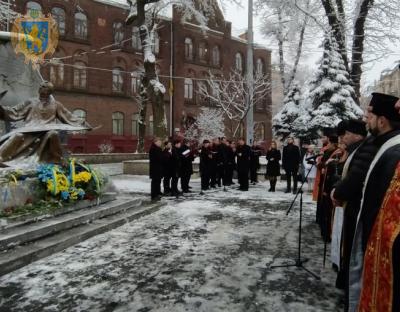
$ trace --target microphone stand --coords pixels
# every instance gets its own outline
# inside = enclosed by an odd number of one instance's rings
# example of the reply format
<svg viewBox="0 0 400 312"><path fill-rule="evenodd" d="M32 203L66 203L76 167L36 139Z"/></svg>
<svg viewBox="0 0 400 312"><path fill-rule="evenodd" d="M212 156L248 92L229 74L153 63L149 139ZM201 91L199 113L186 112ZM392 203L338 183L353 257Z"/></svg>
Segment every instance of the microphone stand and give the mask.
<svg viewBox="0 0 400 312"><path fill-rule="evenodd" d="M286 212L286 215L288 215L293 207L299 194L300 194L300 204L299 215L298 238L298 242L297 257L292 264L287 264L270 266L270 268L280 268L285 267L283 268L295 267L299 268L305 271L309 274L313 276L315 279L320 280L320 277L303 266L303 263L309 262L309 259L301 259L301 247L302 225L302 221L303 199L303 188L304 184L308 177L312 169L315 165L315 162L313 162L299 188L290 206Z"/></svg>

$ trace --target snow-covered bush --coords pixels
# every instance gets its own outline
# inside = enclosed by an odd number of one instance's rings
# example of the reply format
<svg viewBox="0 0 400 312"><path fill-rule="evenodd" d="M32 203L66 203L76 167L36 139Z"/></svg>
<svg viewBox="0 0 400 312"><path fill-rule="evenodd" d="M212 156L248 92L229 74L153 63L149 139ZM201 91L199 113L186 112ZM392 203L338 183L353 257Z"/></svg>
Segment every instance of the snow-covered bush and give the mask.
<svg viewBox="0 0 400 312"><path fill-rule="evenodd" d="M222 110L213 108L202 107L197 119L185 132L185 138L190 140L194 140L200 143L205 139L211 139L224 136L224 121L223 114Z"/></svg>

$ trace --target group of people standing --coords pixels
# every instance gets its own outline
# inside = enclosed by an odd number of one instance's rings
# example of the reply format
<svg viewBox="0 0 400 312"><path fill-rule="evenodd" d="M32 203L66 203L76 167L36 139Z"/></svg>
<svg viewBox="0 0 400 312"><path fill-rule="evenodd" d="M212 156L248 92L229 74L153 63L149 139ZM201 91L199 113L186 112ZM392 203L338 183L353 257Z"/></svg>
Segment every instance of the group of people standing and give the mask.
<svg viewBox="0 0 400 312"><path fill-rule="evenodd" d="M396 97L374 92L363 122L359 120L342 121L335 129L326 129L322 139L324 144L321 155L317 160L317 171L314 196L317 201L317 211L316 220L320 226L323 239L332 243L332 261L338 269L336 286L345 290L345 311L378 311L383 312L400 311L400 100Z"/></svg>

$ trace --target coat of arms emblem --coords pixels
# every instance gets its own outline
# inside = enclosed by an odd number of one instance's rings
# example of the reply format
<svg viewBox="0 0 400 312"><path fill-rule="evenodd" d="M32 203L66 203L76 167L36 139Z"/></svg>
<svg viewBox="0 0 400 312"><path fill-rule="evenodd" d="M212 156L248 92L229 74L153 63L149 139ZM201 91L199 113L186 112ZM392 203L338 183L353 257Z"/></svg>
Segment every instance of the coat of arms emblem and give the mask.
<svg viewBox="0 0 400 312"><path fill-rule="evenodd" d="M50 14L46 17L41 14L41 12L35 11L31 11L29 16L17 17L14 22L12 30L12 43L16 53L20 53L24 54L26 63L31 62L34 67L43 62L46 55L50 55L53 54L58 43L58 29L57 24Z"/></svg>

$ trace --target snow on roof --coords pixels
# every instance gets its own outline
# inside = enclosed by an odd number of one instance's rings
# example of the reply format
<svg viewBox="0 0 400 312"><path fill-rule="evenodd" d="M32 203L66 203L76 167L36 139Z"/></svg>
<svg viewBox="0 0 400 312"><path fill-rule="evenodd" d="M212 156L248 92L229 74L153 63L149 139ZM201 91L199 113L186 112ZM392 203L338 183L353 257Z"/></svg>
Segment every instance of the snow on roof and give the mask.
<svg viewBox="0 0 400 312"><path fill-rule="evenodd" d="M129 9L129 6L127 1L125 0L93 0L96 2L102 3L107 5L114 6L125 9Z"/></svg>

